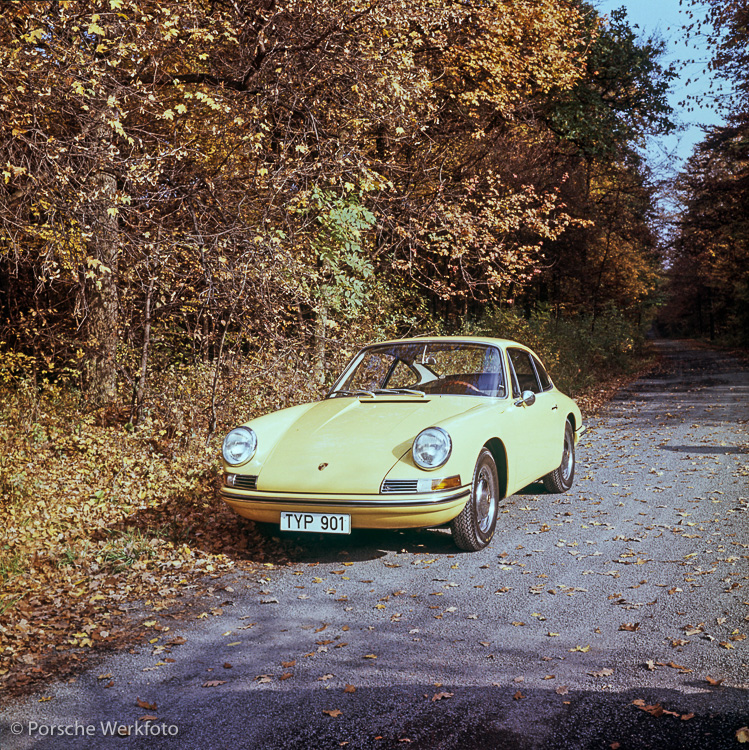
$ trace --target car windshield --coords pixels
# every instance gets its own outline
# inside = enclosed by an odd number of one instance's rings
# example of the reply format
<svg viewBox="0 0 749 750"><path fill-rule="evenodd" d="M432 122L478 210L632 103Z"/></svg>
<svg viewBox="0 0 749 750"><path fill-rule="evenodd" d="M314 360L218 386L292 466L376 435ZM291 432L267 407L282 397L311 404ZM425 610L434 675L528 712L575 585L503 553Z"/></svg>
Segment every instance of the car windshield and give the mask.
<svg viewBox="0 0 749 750"><path fill-rule="evenodd" d="M501 352L497 347L485 344L464 342L424 341L416 342L385 344L366 348L357 356L328 396L361 395L377 396L381 394L402 393L446 395L463 395L505 398L506 390Z"/></svg>

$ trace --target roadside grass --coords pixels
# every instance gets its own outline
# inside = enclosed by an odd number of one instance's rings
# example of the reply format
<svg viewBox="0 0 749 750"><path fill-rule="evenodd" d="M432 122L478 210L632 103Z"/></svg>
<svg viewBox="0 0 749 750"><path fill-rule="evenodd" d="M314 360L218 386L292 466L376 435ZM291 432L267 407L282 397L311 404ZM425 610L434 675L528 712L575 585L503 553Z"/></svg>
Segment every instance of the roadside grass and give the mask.
<svg viewBox="0 0 749 750"><path fill-rule="evenodd" d="M267 535L231 512L218 497L220 440L229 428L261 413L321 397L325 387L311 382L309 363L288 352L269 352L224 363L216 406L217 430L208 436L213 369L205 365L175 366L152 376L150 397L140 424L132 426L125 391L118 406L93 409L73 387L52 381L41 384L2 378L0 424L0 507L4 516L0 537L0 690L23 691L42 680L64 673L64 664L78 664L85 654L105 648L121 648L128 626L128 603L137 603L159 613L184 606L205 588L205 581L238 567L252 569L287 562L293 544ZM577 398L587 416L647 362L647 351L623 329L593 331L595 342L585 332L547 317L529 321L497 315L482 322L484 333L517 339L534 347L547 362L557 385ZM330 370L338 369L354 350L339 347Z"/></svg>

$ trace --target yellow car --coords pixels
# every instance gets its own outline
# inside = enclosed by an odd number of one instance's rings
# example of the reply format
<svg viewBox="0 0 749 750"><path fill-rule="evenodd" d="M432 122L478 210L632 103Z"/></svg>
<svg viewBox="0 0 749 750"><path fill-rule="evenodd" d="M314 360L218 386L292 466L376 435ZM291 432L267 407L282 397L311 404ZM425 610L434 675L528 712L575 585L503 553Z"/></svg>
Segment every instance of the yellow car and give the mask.
<svg viewBox="0 0 749 750"><path fill-rule="evenodd" d="M549 492L566 492L572 485L575 468L575 446L585 429L576 403L556 389L538 358L529 349L513 341L478 337L432 337L390 341L366 346L353 359L323 400L285 409L257 418L231 431L222 444L224 471L221 496L239 515L257 521L278 524L282 531L348 534L355 528L391 529L449 525L458 548L477 552L489 543L496 529L499 501L541 478Z"/></svg>

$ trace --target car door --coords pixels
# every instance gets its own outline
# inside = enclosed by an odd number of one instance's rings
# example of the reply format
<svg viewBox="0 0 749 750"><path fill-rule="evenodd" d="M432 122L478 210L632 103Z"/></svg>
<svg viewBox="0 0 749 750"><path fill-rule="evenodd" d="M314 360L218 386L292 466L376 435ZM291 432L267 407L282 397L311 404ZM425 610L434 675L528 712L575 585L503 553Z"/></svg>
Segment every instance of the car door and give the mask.
<svg viewBox="0 0 749 750"><path fill-rule="evenodd" d="M519 348L507 348L513 389L513 404L510 408L514 432L513 441L516 445L515 466L516 475L521 487L534 481L558 466L561 459L562 437L558 426L559 414L556 393L542 366L538 362L538 369L534 364L534 358L530 352ZM525 405L520 402L523 392L532 391L536 401L531 405Z"/></svg>

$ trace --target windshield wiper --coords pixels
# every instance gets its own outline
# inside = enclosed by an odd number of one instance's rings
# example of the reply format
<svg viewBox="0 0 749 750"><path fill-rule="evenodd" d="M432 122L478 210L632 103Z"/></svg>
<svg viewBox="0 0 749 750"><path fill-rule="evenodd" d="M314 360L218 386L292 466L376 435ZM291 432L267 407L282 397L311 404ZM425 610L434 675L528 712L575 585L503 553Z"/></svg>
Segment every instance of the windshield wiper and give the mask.
<svg viewBox="0 0 749 750"><path fill-rule="evenodd" d="M424 398L426 394L422 391L416 389L404 388L383 388L381 389L376 389L374 393L395 393L404 394L417 395Z"/></svg>
<svg viewBox="0 0 749 750"><path fill-rule="evenodd" d="M422 391L414 389L404 388L379 388L374 390L361 389L349 390L343 389L329 393L327 397L332 398L338 396L367 396L372 398L376 398L378 394L405 394L417 396L424 398L427 395Z"/></svg>
<svg viewBox="0 0 749 750"><path fill-rule="evenodd" d="M357 389L355 390L340 390L329 393L327 397L346 396L359 396L363 395L371 397L376 399L376 392L364 389Z"/></svg>

